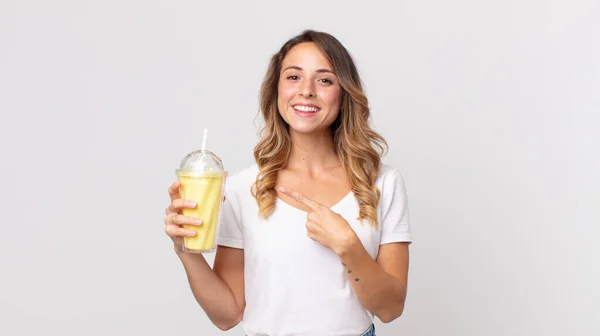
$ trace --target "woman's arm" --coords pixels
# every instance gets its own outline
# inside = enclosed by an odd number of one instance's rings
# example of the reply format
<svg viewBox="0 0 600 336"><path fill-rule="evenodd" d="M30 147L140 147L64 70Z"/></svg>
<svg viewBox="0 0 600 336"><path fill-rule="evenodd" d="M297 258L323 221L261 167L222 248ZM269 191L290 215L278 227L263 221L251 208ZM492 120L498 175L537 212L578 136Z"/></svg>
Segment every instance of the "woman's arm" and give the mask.
<svg viewBox="0 0 600 336"><path fill-rule="evenodd" d="M213 270L202 255L181 252L177 253L184 266L191 289L197 301L212 322L221 330L231 329L241 321L245 306L244 289L244 256L243 249L240 249L218 246Z"/></svg>
<svg viewBox="0 0 600 336"><path fill-rule="evenodd" d="M376 261L371 258L354 231L342 216L334 212L329 208L297 192L282 187L278 190L284 194L307 206L311 209L307 216L307 233L308 237L333 250L341 259L345 273L351 281L354 290L363 306L380 318L382 322L389 322L401 316L405 303L408 268L408 243L389 243L380 245L378 256Z"/></svg>
<svg viewBox="0 0 600 336"><path fill-rule="evenodd" d="M402 314L406 297L409 259L409 252L408 243L392 243L381 245L376 261L372 259L357 237L335 252L340 258L346 275L351 283L356 294L362 305L385 323L391 322Z"/></svg>

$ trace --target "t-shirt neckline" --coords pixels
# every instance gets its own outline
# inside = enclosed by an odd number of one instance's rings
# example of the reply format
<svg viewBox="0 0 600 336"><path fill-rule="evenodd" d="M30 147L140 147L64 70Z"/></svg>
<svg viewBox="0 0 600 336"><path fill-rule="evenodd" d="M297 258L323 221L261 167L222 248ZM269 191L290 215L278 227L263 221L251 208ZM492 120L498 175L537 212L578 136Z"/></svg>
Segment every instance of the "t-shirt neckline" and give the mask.
<svg viewBox="0 0 600 336"><path fill-rule="evenodd" d="M335 211L335 207L336 208L342 205L346 200L347 199L354 195L353 191L351 189L346 195L328 209ZM288 203L282 199L278 196L276 196L276 201L293 210L306 214L308 213L307 211L303 210L292 205Z"/></svg>

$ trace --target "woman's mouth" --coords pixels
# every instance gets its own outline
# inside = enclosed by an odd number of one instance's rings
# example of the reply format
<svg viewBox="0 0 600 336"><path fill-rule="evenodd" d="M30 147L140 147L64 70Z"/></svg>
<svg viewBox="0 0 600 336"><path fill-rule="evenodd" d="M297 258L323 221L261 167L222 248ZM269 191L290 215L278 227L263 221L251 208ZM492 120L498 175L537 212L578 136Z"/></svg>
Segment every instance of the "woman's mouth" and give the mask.
<svg viewBox="0 0 600 336"><path fill-rule="evenodd" d="M313 105L302 105L298 104L292 106L296 114L302 117L308 118L312 117L321 109Z"/></svg>

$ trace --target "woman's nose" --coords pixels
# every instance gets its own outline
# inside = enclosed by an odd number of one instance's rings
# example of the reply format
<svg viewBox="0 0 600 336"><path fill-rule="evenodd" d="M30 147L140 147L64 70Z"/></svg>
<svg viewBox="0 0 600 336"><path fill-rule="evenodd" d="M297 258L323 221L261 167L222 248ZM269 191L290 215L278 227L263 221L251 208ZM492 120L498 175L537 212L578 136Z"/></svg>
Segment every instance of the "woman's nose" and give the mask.
<svg viewBox="0 0 600 336"><path fill-rule="evenodd" d="M313 85L311 81L309 80L305 80L299 88L299 95L306 98L311 97L313 97L315 94Z"/></svg>

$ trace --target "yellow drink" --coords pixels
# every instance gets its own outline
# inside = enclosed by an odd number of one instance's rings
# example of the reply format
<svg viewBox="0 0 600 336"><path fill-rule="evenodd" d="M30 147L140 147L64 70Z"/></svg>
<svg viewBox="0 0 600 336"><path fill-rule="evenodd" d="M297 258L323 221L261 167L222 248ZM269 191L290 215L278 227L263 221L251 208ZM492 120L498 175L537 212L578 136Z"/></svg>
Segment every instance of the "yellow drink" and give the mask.
<svg viewBox="0 0 600 336"><path fill-rule="evenodd" d="M187 229L196 231L196 235L192 237L184 237L184 243L183 250L191 252L204 252L213 251L216 246L215 242L218 227L223 196L223 190L225 179L224 173L213 173L209 172L197 173L179 172L180 188L181 199L196 201L197 206L193 209L183 209L183 215L189 217L197 218L201 219L203 223L199 226L193 225L183 225Z"/></svg>

